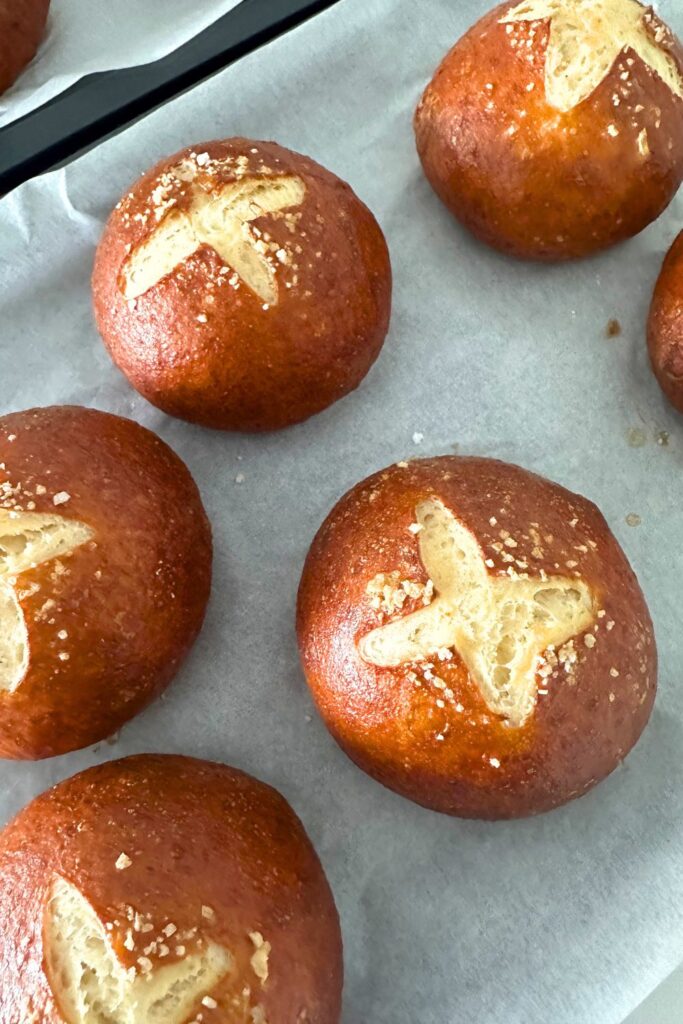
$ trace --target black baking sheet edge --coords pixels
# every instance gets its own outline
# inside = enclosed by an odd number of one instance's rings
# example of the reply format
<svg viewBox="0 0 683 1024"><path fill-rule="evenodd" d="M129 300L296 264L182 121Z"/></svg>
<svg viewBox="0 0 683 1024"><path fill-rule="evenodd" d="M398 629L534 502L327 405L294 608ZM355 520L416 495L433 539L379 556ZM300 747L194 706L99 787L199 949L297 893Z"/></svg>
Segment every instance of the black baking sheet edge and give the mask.
<svg viewBox="0 0 683 1024"><path fill-rule="evenodd" d="M42 107L0 130L0 197L25 181L63 163L247 54L333 5L340 0L243 0L239 5L181 48L153 64L88 76Z"/></svg>

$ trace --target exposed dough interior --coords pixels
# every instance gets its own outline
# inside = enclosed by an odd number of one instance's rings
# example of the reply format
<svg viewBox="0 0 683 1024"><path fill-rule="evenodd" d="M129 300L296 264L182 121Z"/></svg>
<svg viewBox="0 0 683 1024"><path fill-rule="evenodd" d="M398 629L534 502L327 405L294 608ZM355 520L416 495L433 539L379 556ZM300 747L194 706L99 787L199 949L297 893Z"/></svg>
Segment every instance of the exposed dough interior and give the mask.
<svg viewBox="0 0 683 1024"><path fill-rule="evenodd" d="M199 1008L201 1001L233 967L233 960L229 952L215 943L208 942L199 953L185 956L148 974L136 973L132 978L113 952L105 928L90 904L74 886L58 875L53 882L46 909L44 925L44 939L47 977L66 1024L184 1024L191 1013Z"/></svg>
<svg viewBox="0 0 683 1024"><path fill-rule="evenodd" d="M559 646L588 628L596 618L592 592L582 580L557 576L546 580L489 576L478 541L441 502L434 500L418 504L415 517L422 528L419 534L420 555L437 595L429 606L376 629L365 636L358 646L365 661L385 668L426 661L442 650L456 648L490 708L517 726L522 725L532 711L536 697L536 674L541 654L550 646Z"/></svg>
<svg viewBox="0 0 683 1024"><path fill-rule="evenodd" d="M546 94L549 104L566 113L591 95L609 73L616 59L627 47L634 51L664 82L673 93L683 98L683 76L674 59L653 37L644 20L646 8L634 0L527 0L513 8L501 19L503 23L552 19L546 62Z"/></svg>
<svg viewBox="0 0 683 1024"><path fill-rule="evenodd" d="M56 515L7 511L3 509L0 513L0 691L13 691L21 683L28 666L28 635L23 613L16 594L13 581L19 574L46 561L66 555L93 536L93 530L84 523Z"/></svg>
<svg viewBox="0 0 683 1024"><path fill-rule="evenodd" d="M275 305L279 298L273 263L260 248L249 227L250 222L264 215L303 203L306 190L304 183L298 176L282 176L270 178L246 179L223 187L217 192L208 191L195 184L192 202L187 211L171 211L146 240L131 253L123 268L123 293L126 299L137 298L156 284L204 244L213 248L220 257L265 304Z"/></svg>

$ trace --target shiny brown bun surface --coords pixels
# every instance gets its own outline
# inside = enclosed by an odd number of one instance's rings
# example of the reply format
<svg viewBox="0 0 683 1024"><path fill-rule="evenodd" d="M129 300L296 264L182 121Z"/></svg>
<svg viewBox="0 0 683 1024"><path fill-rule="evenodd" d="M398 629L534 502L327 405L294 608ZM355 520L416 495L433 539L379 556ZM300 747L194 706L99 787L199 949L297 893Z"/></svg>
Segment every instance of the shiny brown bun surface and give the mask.
<svg viewBox="0 0 683 1024"><path fill-rule="evenodd" d="M598 509L591 502L520 468L488 459L444 457L398 464L359 483L333 508L308 553L299 592L298 637L305 673L322 716L338 742L360 767L389 787L423 805L457 816L491 818L517 817L548 810L582 794L610 773L633 747L649 718L656 690L656 650L650 616L636 578Z"/></svg>
<svg viewBox="0 0 683 1024"><path fill-rule="evenodd" d="M683 51L678 41L651 10L632 0L528 0L501 4L472 27L446 56L425 92L415 115L417 146L426 176L441 199L464 225L485 242L513 256L552 261L584 256L633 236L658 217L672 199L683 179Z"/></svg>
<svg viewBox="0 0 683 1024"><path fill-rule="evenodd" d="M339 1019L342 972L341 934L333 898L319 861L300 821L280 794L257 780L224 765L177 756L143 755L99 765L69 779L35 799L0 833L0 1019L5 1024L101 1024L105 1021L152 1024L333 1024Z"/></svg>
<svg viewBox="0 0 683 1024"><path fill-rule="evenodd" d="M683 232L677 238L668 253L655 289L649 320L648 343L652 366L662 389L669 400L678 411L683 413Z"/></svg>
<svg viewBox="0 0 683 1024"><path fill-rule="evenodd" d="M43 758L83 747L110 735L157 696L173 677L201 628L210 589L212 548L210 528L195 483L184 464L159 437L130 420L84 408L59 406L9 414L0 419L0 757Z"/></svg>
<svg viewBox="0 0 683 1024"><path fill-rule="evenodd" d="M19 75L34 57L44 33L49 8L51 0L0 0L0 94L10 87Z"/></svg>
<svg viewBox="0 0 683 1024"><path fill-rule="evenodd" d="M134 185L111 215L97 253L93 279L94 307L98 327L113 359L138 391L169 414L216 428L255 431L280 428L310 417L357 387L379 353L388 328L391 298L391 271L385 239L373 215L344 182L312 160L273 143L234 138L190 147L157 164Z"/></svg>

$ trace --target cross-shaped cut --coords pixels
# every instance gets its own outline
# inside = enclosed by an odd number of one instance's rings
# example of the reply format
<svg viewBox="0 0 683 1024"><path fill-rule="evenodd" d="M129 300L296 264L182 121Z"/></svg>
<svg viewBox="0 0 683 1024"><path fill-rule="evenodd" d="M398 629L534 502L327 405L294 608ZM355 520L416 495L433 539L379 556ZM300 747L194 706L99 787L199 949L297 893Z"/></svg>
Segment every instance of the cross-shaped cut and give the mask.
<svg viewBox="0 0 683 1024"><path fill-rule="evenodd" d="M233 958L227 950L212 942L205 942L199 951L179 958L175 952L168 957L173 961L154 970L148 969L152 961L143 962L148 970L125 968L113 950L108 933L93 908L78 889L60 876L55 876L45 909L44 926L45 965L49 984L66 1024L183 1024L198 1005L233 968Z"/></svg>
<svg viewBox="0 0 683 1024"><path fill-rule="evenodd" d="M367 662L380 667L393 668L412 663L423 663L447 648L456 650L489 707L515 726L521 726L532 712L536 697L536 674L543 654L550 646L558 647L588 628L595 619L595 601L590 588L582 580L557 576L544 579L489 575L481 549L473 534L437 499L417 505L420 556L437 595L430 605L369 632L359 643L360 656Z"/></svg>
<svg viewBox="0 0 683 1024"><path fill-rule="evenodd" d="M204 187L197 181L190 182L191 200L187 210L171 210L149 236L129 254L122 268L122 293L127 300L135 299L146 292L203 246L210 246L217 254L265 304L274 305L278 303L278 289L274 263L263 242L253 235L250 223L263 216L301 205L307 190L303 180L297 176L277 176L266 178L251 178L214 188Z"/></svg>
<svg viewBox="0 0 683 1024"><path fill-rule="evenodd" d="M546 56L545 77L546 98L551 105L564 112L571 110L591 95L608 75L617 59L625 50L630 49L656 74L675 95L683 98L683 75L676 61L648 28L645 20L651 11L635 0L525 0L508 12L500 21L505 24L551 19L551 27Z"/></svg>
<svg viewBox="0 0 683 1024"><path fill-rule="evenodd" d="M0 509L0 691L12 692L20 685L28 669L29 651L28 633L23 613L15 589L15 579L19 574L49 561L69 554L93 536L93 530L84 523L57 515L22 512Z"/></svg>

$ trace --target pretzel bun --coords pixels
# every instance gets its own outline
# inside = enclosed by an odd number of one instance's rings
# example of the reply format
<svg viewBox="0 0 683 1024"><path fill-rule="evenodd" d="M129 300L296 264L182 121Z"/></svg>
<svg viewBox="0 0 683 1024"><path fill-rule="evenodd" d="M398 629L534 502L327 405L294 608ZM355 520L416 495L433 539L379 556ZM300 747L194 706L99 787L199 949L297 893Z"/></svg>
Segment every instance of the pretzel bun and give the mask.
<svg viewBox="0 0 683 1024"><path fill-rule="evenodd" d="M210 589L212 547L210 528L195 484L184 464L155 434L128 420L86 408L58 406L0 416L0 757L38 759L81 748L109 736L167 687L201 628Z"/></svg>
<svg viewBox="0 0 683 1024"><path fill-rule="evenodd" d="M358 484L336 505L316 536L305 563L298 599L298 638L306 676L326 725L351 758L378 781L426 807L457 816L494 819L519 817L549 810L586 792L615 768L635 744L649 718L655 695L657 660L652 624L643 595L624 555L597 508L587 500L518 467L482 458L440 457L396 465Z"/></svg>
<svg viewBox="0 0 683 1024"><path fill-rule="evenodd" d="M33 58L44 35L50 0L0 0L0 94L10 87Z"/></svg>
<svg viewBox="0 0 683 1024"><path fill-rule="evenodd" d="M300 821L280 794L255 779L224 765L177 756L141 755L97 766L66 780L33 801L0 834L0 1019L6 1024L95 1024L103 1021L130 1024L333 1024L339 1020L342 973L341 935L334 901L319 861Z"/></svg>
<svg viewBox="0 0 683 1024"><path fill-rule="evenodd" d="M245 431L274 430L310 417L357 387L378 355L388 329L391 298L391 272L386 241L373 215L346 184L312 160L272 143L235 138L187 148L156 165L133 186L111 215L97 253L93 279L94 307L98 328L114 361L140 393L169 414L214 428Z"/></svg>
<svg viewBox="0 0 683 1024"><path fill-rule="evenodd" d="M648 341L650 357L653 369L663 391L671 403L679 412L683 412L683 231L676 239L668 253L656 286L650 312L648 331Z"/></svg>
<svg viewBox="0 0 683 1024"><path fill-rule="evenodd" d="M417 146L427 178L440 198L462 223L486 243L516 257L553 261L585 256L635 235L661 214L683 181L683 48L652 9L630 0L513 0L495 8L464 35L445 58L422 97L415 118Z"/></svg>

